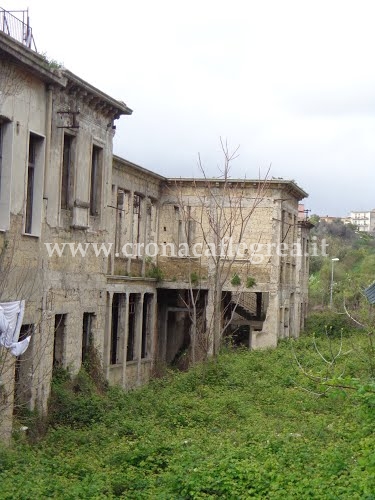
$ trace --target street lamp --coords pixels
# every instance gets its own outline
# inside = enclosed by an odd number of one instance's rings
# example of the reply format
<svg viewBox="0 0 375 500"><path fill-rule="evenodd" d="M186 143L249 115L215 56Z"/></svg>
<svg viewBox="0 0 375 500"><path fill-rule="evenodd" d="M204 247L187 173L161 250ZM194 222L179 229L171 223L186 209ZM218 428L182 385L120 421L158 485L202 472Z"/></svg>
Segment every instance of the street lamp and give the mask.
<svg viewBox="0 0 375 500"><path fill-rule="evenodd" d="M334 268L334 262L340 261L339 260L339 258L332 258L331 261L331 275L330 294L330 309L332 309L333 299L333 286Z"/></svg>

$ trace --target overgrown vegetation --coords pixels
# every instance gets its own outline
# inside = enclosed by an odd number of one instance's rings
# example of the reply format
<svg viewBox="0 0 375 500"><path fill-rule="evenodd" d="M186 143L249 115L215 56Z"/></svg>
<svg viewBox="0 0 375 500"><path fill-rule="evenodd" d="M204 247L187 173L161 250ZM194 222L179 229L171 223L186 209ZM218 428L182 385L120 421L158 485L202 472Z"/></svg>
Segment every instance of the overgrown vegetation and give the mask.
<svg viewBox="0 0 375 500"><path fill-rule="evenodd" d="M232 278L231 281L232 286L240 286L241 284L241 280L237 273L235 273Z"/></svg>
<svg viewBox="0 0 375 500"><path fill-rule="evenodd" d="M305 324L305 330L309 333L319 336L323 336L327 334L330 337L334 337L339 338L341 335L346 336L350 335L353 331L353 324L345 313L341 313L341 314L327 310L311 313L308 317Z"/></svg>
<svg viewBox="0 0 375 500"><path fill-rule="evenodd" d="M83 370L73 382L61 371L54 383L54 412L51 427L43 440L32 446L23 439L17 440L13 449L1 451L1 498L61 498L66 499L109 498L159 499L250 498L348 498L352 499L373 498L375 475L374 399L365 391L334 389L324 397L315 397L316 383L301 373L294 359L294 353L308 372L317 373L322 370L322 360L312 345L312 338L308 336L294 343L294 350L286 340L276 350L251 352L242 350L224 352L214 361L196 366L187 373L170 373L167 377L155 380L148 386L126 394L116 387L100 392ZM337 359L337 373L364 380L368 377L367 363L352 350L353 345L367 345L360 331L344 338L343 355ZM328 357L332 347L324 336L317 341L321 352ZM333 339L333 350L337 348L340 339Z"/></svg>
<svg viewBox="0 0 375 500"><path fill-rule="evenodd" d="M255 286L256 285L256 281L254 277L248 276L246 282L246 288L251 288Z"/></svg>
<svg viewBox="0 0 375 500"><path fill-rule="evenodd" d="M334 267L334 278L333 297L335 309L341 311L344 298L351 308L357 308L361 297L360 290L370 285L375 279L375 238L367 233L356 231L356 228L339 221L328 223L318 220L317 216L312 216L315 226L310 235L316 238L319 249L321 240L325 239L328 245L327 250L329 257L319 255L310 257L310 284L309 301L310 309L322 309L329 305L332 264L331 258L339 258Z"/></svg>
<svg viewBox="0 0 375 500"><path fill-rule="evenodd" d="M147 260L146 261L146 267L147 265L146 275L147 277L156 279L157 282L161 281L165 278L164 277L163 273L160 267L155 264L151 259Z"/></svg>
<svg viewBox="0 0 375 500"><path fill-rule="evenodd" d="M64 67L63 63L60 62L54 59L49 57L46 52L41 52L43 53L39 53L39 54L43 60L43 62L48 69L52 70L57 69L61 69Z"/></svg>
<svg viewBox="0 0 375 500"><path fill-rule="evenodd" d="M120 388L109 388L102 375L99 358L95 352L90 353L80 373L72 379L64 369L55 372L48 422L33 414L20 416L12 449L0 449L1 499L41 498L84 499L92 498L163 499L236 499L241 498L294 499L374 499L375 479L375 349L373 341L375 333L375 308L362 300L361 288L374 280L375 244L371 237L355 233L351 228L324 227L317 225L315 235L328 235L331 256L341 258L335 269L334 307L327 311L331 259L313 258L311 283L314 311L309 317L305 336L296 341L283 340L275 351L227 350L213 360L196 365L188 372L170 372L137 391L125 393ZM30 427L28 436L18 428L25 423ZM347 305L356 322L343 313ZM47 432L38 442L35 438L42 431ZM333 232L344 231L338 238Z"/></svg>

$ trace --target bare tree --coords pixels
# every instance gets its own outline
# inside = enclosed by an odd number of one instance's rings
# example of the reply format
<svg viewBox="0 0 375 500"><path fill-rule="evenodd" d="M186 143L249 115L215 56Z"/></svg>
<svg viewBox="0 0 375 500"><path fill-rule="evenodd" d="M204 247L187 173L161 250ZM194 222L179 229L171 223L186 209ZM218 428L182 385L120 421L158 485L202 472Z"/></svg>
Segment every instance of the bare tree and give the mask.
<svg viewBox="0 0 375 500"><path fill-rule="evenodd" d="M40 255L33 258L26 258L22 246L22 242L17 232L17 224L14 220L11 231L3 233L0 238L0 302L18 301L23 300L38 312L39 320L31 325L23 325L19 341L31 335L31 343L25 352L19 356L14 355L6 348L0 345L0 421L2 429L2 439L8 441L13 412L28 406L31 397L31 382L37 377L50 377L52 367L41 370L44 363L46 351L50 350L53 343L53 339L50 334L51 328L47 328L47 324L51 319L46 312L44 306L40 301L40 291L43 280L40 263Z"/></svg>
<svg viewBox="0 0 375 500"><path fill-rule="evenodd" d="M353 304L349 299L347 303L344 293L343 304L343 312L337 313L346 315L357 334L354 340L349 336L344 343L343 330L341 330L338 339L334 340L331 328L326 326L323 333L319 331L320 336L325 340L325 353L319 345L314 334L312 341L315 355L321 363L321 369L313 371L308 369L299 359L293 343L292 348L293 355L298 367L305 377L313 383L313 388L300 387L304 390L318 396L323 396L333 389L348 390L356 391L361 389L363 393L375 394L374 378L375 374L375 344L374 340L375 330L375 312L374 305L368 303L363 291L358 290L363 299L358 303L356 299ZM346 360L352 356L358 359L363 365L361 376L358 378L346 373ZM350 349L344 349L344 344L350 345ZM358 343L358 336L362 336L362 340Z"/></svg>
<svg viewBox="0 0 375 500"><path fill-rule="evenodd" d="M183 238L190 249L197 245L202 245L200 258L188 252L186 256L188 263L188 296L183 299L191 321L191 361L195 361L197 351L204 352L214 355L218 353L224 333L232 322L237 305L242 298L246 282L241 281L237 273L242 275L251 269L251 253L240 259L241 245L249 236L251 230L250 223L256 209L264 198L267 187L268 170L264 179L260 179L250 187L246 179L232 179L230 174L233 161L238 157L239 146L231 151L227 142L220 139L223 161L218 178L208 177L200 155L198 155L198 166L203 178L193 181L193 193L187 194L183 187L183 180L176 180L174 185L177 195ZM208 294L206 305L206 318L202 318L203 311L201 305L202 297L201 278L206 275ZM223 292L226 286L231 284L236 287L235 302L230 305ZM247 281L248 288L256 284Z"/></svg>

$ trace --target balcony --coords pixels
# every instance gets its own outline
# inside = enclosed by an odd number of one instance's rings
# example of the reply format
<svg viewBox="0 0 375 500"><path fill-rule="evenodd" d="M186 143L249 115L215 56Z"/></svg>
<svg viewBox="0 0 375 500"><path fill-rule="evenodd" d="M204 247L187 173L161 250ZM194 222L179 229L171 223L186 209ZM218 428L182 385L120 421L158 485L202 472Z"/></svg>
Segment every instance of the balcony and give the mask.
<svg viewBox="0 0 375 500"><path fill-rule="evenodd" d="M29 20L28 10L21 10L7 11L0 7L0 30L32 50L37 51L32 32L32 28L30 27Z"/></svg>

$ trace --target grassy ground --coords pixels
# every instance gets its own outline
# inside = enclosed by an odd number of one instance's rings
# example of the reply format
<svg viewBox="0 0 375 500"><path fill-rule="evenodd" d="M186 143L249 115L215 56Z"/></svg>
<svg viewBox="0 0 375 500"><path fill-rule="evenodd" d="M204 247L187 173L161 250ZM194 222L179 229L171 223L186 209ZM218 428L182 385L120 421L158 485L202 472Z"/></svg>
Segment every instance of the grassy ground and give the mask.
<svg viewBox="0 0 375 500"><path fill-rule="evenodd" d="M104 395L96 393L86 376L82 373L73 385L61 380L56 386L53 417L54 425L42 440L31 446L19 435L12 450L1 450L0 498L15 499L59 498L64 499L112 498L143 499L204 499L213 498L236 499L256 498L269 499L375 499L375 455L374 420L366 404L353 392L333 391L330 397L319 397L301 388L317 391L318 387L299 372L289 343L285 342L276 350L260 352L237 351L223 353L217 361L196 368L187 373L177 373L155 381L147 387L128 394L113 389ZM313 348L311 337L297 341L295 349L303 366L315 373L325 369ZM344 357L347 376L365 376L367 363L352 352ZM346 340L345 351L362 342L358 337ZM325 354L329 354L328 345L321 345Z"/></svg>

